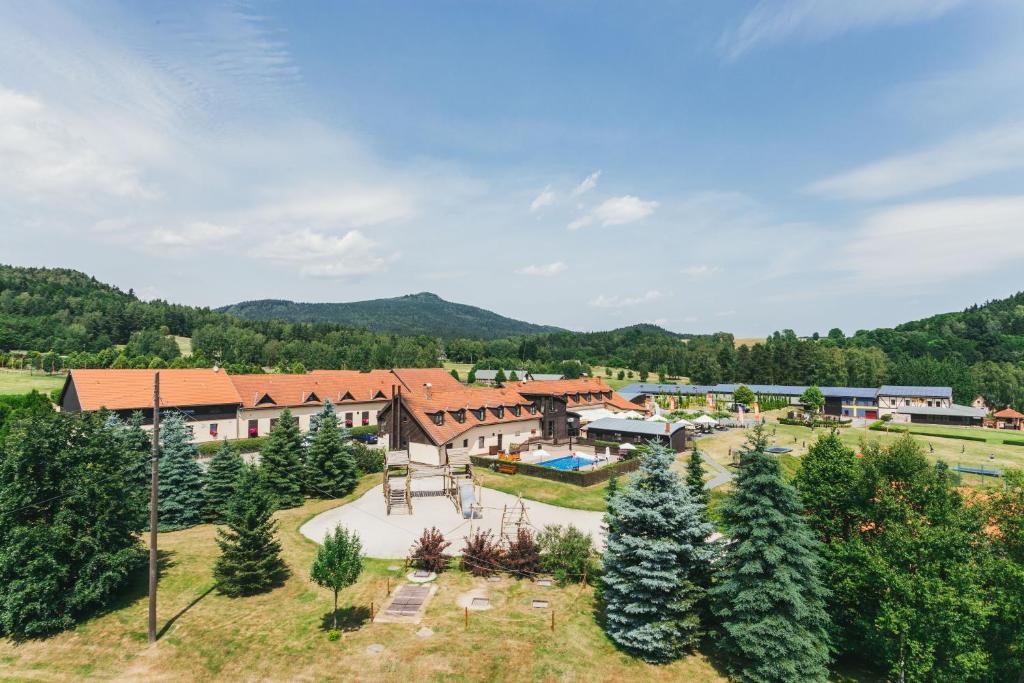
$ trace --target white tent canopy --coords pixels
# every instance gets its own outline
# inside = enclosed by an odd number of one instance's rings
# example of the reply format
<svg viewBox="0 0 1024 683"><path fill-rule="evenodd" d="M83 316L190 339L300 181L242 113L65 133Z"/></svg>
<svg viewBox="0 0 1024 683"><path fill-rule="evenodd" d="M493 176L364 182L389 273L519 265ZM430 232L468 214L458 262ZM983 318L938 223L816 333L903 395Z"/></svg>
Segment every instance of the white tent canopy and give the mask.
<svg viewBox="0 0 1024 683"><path fill-rule="evenodd" d="M638 412L630 410L616 415L616 417L627 419L633 419L642 418L643 416Z"/></svg>
<svg viewBox="0 0 1024 683"><path fill-rule="evenodd" d="M634 444L626 442L619 445L619 451L625 451L633 450L637 447Z"/></svg>
<svg viewBox="0 0 1024 683"><path fill-rule="evenodd" d="M669 420L661 414L657 414L650 417L646 418L646 421L651 422L668 422Z"/></svg>
<svg viewBox="0 0 1024 683"><path fill-rule="evenodd" d="M718 423L716 420L707 415L702 415L694 420L694 424L705 425L717 425Z"/></svg>
<svg viewBox="0 0 1024 683"><path fill-rule="evenodd" d="M692 428L695 426L694 423L684 419L681 419L672 424L677 427Z"/></svg>

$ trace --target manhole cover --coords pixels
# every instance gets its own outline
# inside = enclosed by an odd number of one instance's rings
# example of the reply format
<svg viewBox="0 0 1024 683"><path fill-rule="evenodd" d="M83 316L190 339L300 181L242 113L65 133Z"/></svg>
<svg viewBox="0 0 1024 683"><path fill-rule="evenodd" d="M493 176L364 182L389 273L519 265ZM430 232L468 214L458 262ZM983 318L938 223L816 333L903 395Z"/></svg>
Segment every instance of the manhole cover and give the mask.
<svg viewBox="0 0 1024 683"><path fill-rule="evenodd" d="M430 576L431 572L422 569L414 571L413 575L416 578L426 578Z"/></svg>
<svg viewBox="0 0 1024 683"><path fill-rule="evenodd" d="M545 600L532 600L532 608L544 609L549 607L549 601Z"/></svg>
<svg viewBox="0 0 1024 683"><path fill-rule="evenodd" d="M474 597L471 602L471 607L478 608L485 608L490 607L490 602L489 598L483 597Z"/></svg>
<svg viewBox="0 0 1024 683"><path fill-rule="evenodd" d="M540 579L537 583L539 586L548 587L552 586L552 580L548 579Z"/></svg>
<svg viewBox="0 0 1024 683"><path fill-rule="evenodd" d="M434 631L427 627L423 627L417 631L417 635L424 638L434 636Z"/></svg>

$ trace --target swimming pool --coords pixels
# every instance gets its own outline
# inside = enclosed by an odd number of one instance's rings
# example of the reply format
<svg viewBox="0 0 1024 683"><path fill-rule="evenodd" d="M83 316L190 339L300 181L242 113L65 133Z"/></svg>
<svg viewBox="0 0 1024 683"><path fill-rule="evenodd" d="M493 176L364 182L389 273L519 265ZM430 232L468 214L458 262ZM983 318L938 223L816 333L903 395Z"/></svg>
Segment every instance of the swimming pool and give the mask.
<svg viewBox="0 0 1024 683"><path fill-rule="evenodd" d="M593 464L595 459L582 456L577 456L569 455L538 463L539 465L565 471L571 471L577 468Z"/></svg>

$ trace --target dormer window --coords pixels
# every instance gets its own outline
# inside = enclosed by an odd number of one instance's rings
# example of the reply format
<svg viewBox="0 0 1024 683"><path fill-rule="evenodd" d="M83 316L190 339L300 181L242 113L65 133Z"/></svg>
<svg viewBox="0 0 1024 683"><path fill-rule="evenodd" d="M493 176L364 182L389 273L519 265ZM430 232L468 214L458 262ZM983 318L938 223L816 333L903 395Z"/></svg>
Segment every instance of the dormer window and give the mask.
<svg viewBox="0 0 1024 683"><path fill-rule="evenodd" d="M305 402L315 402L319 403L320 401L319 397L313 392L310 392L308 396L306 397Z"/></svg>
<svg viewBox="0 0 1024 683"><path fill-rule="evenodd" d="M269 394L264 394L260 399L256 401L255 406L267 405L272 405L276 404Z"/></svg>
<svg viewBox="0 0 1024 683"><path fill-rule="evenodd" d="M580 400L580 395L578 392L573 395L573 401L575 402L579 402Z"/></svg>
<svg viewBox="0 0 1024 683"><path fill-rule="evenodd" d="M385 399L386 397L383 391L379 390L374 394L374 399Z"/></svg>
<svg viewBox="0 0 1024 683"><path fill-rule="evenodd" d="M504 408L503 406L499 406L493 410L496 417L500 419L503 418L504 414Z"/></svg>
<svg viewBox="0 0 1024 683"><path fill-rule="evenodd" d="M338 399L341 401L349 401L354 400L354 396L348 391L347 391Z"/></svg>
<svg viewBox="0 0 1024 683"><path fill-rule="evenodd" d="M485 418L485 408L481 408L474 410L475 417L482 422Z"/></svg>
<svg viewBox="0 0 1024 683"><path fill-rule="evenodd" d="M584 399L588 402L590 402L592 399L592 394L589 392L588 392L584 395Z"/></svg>
<svg viewBox="0 0 1024 683"><path fill-rule="evenodd" d="M458 423L465 423L465 410L460 409L460 410L454 412L454 417Z"/></svg>
<svg viewBox="0 0 1024 683"><path fill-rule="evenodd" d="M520 406L516 405L511 407L511 411L513 415L517 417L521 414L521 410Z"/></svg>
<svg viewBox="0 0 1024 683"><path fill-rule="evenodd" d="M444 411L439 411L433 415L433 420L436 425L440 426L444 424Z"/></svg>
<svg viewBox="0 0 1024 683"><path fill-rule="evenodd" d="M530 404L528 407L528 411L531 415L535 415L537 412L537 408L535 404Z"/></svg>

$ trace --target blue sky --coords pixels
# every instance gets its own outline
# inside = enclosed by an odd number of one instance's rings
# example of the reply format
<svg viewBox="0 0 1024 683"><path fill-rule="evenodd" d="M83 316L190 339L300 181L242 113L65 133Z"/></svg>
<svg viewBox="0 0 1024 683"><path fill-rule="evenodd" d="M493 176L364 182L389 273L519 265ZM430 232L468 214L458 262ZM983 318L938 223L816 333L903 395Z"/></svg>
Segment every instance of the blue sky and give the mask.
<svg viewBox="0 0 1024 683"><path fill-rule="evenodd" d="M145 296L213 306L259 297L343 301L426 291L532 321L580 329L606 329L636 322L656 322L675 330L760 336L789 326L800 333L881 326L1006 295L1021 289L1024 241L1024 5L1007 0L776 0L772 2L605 2L5 3L0 14L0 262L74 267Z"/></svg>

